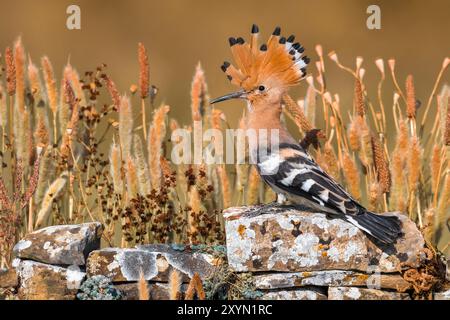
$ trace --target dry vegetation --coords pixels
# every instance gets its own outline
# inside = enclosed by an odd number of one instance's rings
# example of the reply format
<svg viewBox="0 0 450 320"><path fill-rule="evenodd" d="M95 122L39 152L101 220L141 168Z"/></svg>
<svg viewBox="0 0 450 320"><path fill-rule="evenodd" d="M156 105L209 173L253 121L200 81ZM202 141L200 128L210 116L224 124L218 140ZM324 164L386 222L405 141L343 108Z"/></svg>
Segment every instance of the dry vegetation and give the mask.
<svg viewBox="0 0 450 320"><path fill-rule="evenodd" d="M274 201L274 193L262 184L255 169L246 164L231 166L220 164L173 165L169 159L172 145L177 141L170 141L170 133L181 126L169 114L170 108L166 105L154 106L157 88L149 83L149 64L145 47L139 43L138 58L140 66L139 85L131 85L130 96L120 94L104 65L81 76L69 63L64 69L61 79L57 79L49 59L43 56L40 69L26 54L20 39L4 52L2 80L0 87L1 170L0 189L0 249L2 266L10 266L11 249L17 240L26 233L44 226L97 220L105 224L104 240L110 245L127 247L140 243L164 242L191 243L221 243L225 240L220 210L229 206ZM444 72L450 62L449 58L445 59L429 99L418 114L413 75L408 76L403 87L395 75L395 60L388 60L388 71L382 58L375 61L380 73L377 98L368 97L364 77L363 58L357 57L355 70L341 65L335 52L330 53L328 58L355 80L353 112L348 112L340 103L339 95L326 86L324 58L321 46L316 46L318 59L304 85L308 87L306 97L296 101L286 95L284 100L286 115L299 129L317 162L372 211L383 212L389 210L403 211L416 221L429 242L448 252L448 246L440 239L448 239L450 196L450 88L445 86L438 92ZM202 121L203 128L223 129L230 127L221 111L209 105L205 77L200 65L196 68L191 91L192 121ZM390 103L381 100L385 78L391 78L396 88ZM175 287L177 275L172 275ZM191 125L185 128L195 132ZM178 294L174 288L173 299Z"/></svg>

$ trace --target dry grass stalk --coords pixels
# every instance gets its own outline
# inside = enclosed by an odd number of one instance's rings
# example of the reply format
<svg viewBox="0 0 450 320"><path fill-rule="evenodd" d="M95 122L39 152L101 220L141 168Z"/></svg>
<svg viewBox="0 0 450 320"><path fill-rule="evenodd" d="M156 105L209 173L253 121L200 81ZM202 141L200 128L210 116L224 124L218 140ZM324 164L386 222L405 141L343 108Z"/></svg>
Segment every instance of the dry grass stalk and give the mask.
<svg viewBox="0 0 450 320"><path fill-rule="evenodd" d="M25 109L25 103L24 99L25 91L25 53L22 44L20 36L16 41L14 45L14 59L16 76L16 89L15 102L19 112L23 112Z"/></svg>
<svg viewBox="0 0 450 320"><path fill-rule="evenodd" d="M119 110L120 106L120 95L115 83L111 80L111 78L105 75L104 79L106 86L107 89L110 95L113 102L113 104L117 111Z"/></svg>
<svg viewBox="0 0 450 320"><path fill-rule="evenodd" d="M42 201L41 208L38 213L35 224L35 229L41 226L48 217L51 211L53 202L60 194L62 190L65 186L67 181L66 176L65 178L66 173L63 173L50 185L45 194Z"/></svg>
<svg viewBox="0 0 450 320"><path fill-rule="evenodd" d="M30 57L27 70L28 72L28 77L30 85L30 89L35 101L38 105L40 100L44 100L43 95L41 77L40 79L38 68L32 62Z"/></svg>
<svg viewBox="0 0 450 320"><path fill-rule="evenodd" d="M201 209L201 201L197 186L193 185L190 189L189 194L189 205L191 209L188 213L187 221L188 229L188 235L190 243L194 243L195 236L198 232L198 217L197 217Z"/></svg>
<svg viewBox="0 0 450 320"><path fill-rule="evenodd" d="M373 164L373 160L372 139L372 135L366 121L361 121L360 134L360 143L361 147L359 151L359 156L361 161L366 168L370 168Z"/></svg>
<svg viewBox="0 0 450 320"><path fill-rule="evenodd" d="M86 106L86 100L84 92L77 71L68 63L65 68L64 71L64 78L69 80L71 88L73 89L76 95L76 97L79 101L80 106Z"/></svg>
<svg viewBox="0 0 450 320"><path fill-rule="evenodd" d="M123 180L121 174L122 176L122 164L120 146L114 142L113 142L111 146L110 154L109 158L110 168L110 174L113 182L114 190L116 194L122 194L123 192Z"/></svg>
<svg viewBox="0 0 450 320"><path fill-rule="evenodd" d="M219 177L221 190L222 198L222 204L223 208L227 208L231 206L231 201L230 186L228 176L226 170L225 165L218 165L217 168L217 172Z"/></svg>
<svg viewBox="0 0 450 320"><path fill-rule="evenodd" d="M382 191L381 187L379 183L374 181L370 184L369 189L369 210L377 212L381 208L382 200Z"/></svg>
<svg viewBox="0 0 450 320"><path fill-rule="evenodd" d="M308 121L313 127L315 127L316 119L316 91L314 87L310 85L309 84L307 91L304 104L304 111Z"/></svg>
<svg viewBox="0 0 450 320"><path fill-rule="evenodd" d="M2 134L6 136L6 130L8 123L8 109L6 99L6 93L4 88L2 84L0 82L0 126L2 129Z"/></svg>
<svg viewBox="0 0 450 320"><path fill-rule="evenodd" d="M415 119L416 115L416 103L415 92L413 76L412 75L408 75L406 81L406 98L407 106L406 113L408 118L411 119Z"/></svg>
<svg viewBox="0 0 450 320"><path fill-rule="evenodd" d="M448 209L450 206L450 170L447 170L441 195L439 200L438 211L437 224L442 227L441 228L445 230L449 222L450 214L450 213Z"/></svg>
<svg viewBox="0 0 450 320"><path fill-rule="evenodd" d="M142 141L140 137L136 134L134 134L133 139L134 152L136 160L137 172L138 179L139 185L139 191L141 195L146 195L150 194L151 188L150 175L146 158L144 153Z"/></svg>
<svg viewBox="0 0 450 320"><path fill-rule="evenodd" d="M197 294L197 298L200 300L205 300L206 296L203 287L202 282L198 273L196 271L190 281L187 290L186 288L185 300L192 300L194 299L194 295Z"/></svg>
<svg viewBox="0 0 450 320"><path fill-rule="evenodd" d="M196 69L191 86L191 109L192 117L193 121L201 121L204 113L204 109L207 103L207 89L204 72L202 68L200 63L198 63Z"/></svg>
<svg viewBox="0 0 450 320"><path fill-rule="evenodd" d="M63 135L62 140L60 152L62 157L66 159L70 159L72 154L73 148L73 143L74 139L77 135L78 131L77 126L78 128L79 116L79 110L78 103L75 103L70 120L67 125L66 129Z"/></svg>
<svg viewBox="0 0 450 320"><path fill-rule="evenodd" d="M15 95L14 94L16 90L16 78L15 63L14 59L13 50L9 47L7 47L5 51L5 59L6 73L7 91L9 96Z"/></svg>
<svg viewBox="0 0 450 320"><path fill-rule="evenodd" d="M408 171L408 184L410 192L414 192L417 188L417 183L418 185L421 169L421 164L422 150L418 138L414 136L411 138L408 153L407 165Z"/></svg>
<svg viewBox="0 0 450 320"><path fill-rule="evenodd" d="M348 138L350 149L353 151L359 151L361 147L360 134L361 136L361 123L363 120L359 117L353 117L350 123L348 130Z"/></svg>
<svg viewBox="0 0 450 320"><path fill-rule="evenodd" d="M442 166L441 148L436 143L433 148L431 159L430 167L431 171L431 189L433 194L437 194L438 190L438 185L440 178L441 164Z"/></svg>
<svg viewBox="0 0 450 320"><path fill-rule="evenodd" d="M323 153L322 155L323 161L326 165L327 170L326 170L334 179L339 180L339 175L340 177L339 171L338 160L331 144L327 142L324 147L323 149Z"/></svg>
<svg viewBox="0 0 450 320"><path fill-rule="evenodd" d="M36 205L40 204L44 196L44 194L49 184L52 179L53 173L53 168L52 147L48 145L45 149L41 158L39 169L39 178L37 184L36 191L34 195L34 201Z"/></svg>
<svg viewBox="0 0 450 320"><path fill-rule="evenodd" d="M119 137L120 145L121 149L122 159L126 160L129 156L131 151L132 141L133 119L133 114L131 104L129 98L126 96L122 96L119 111Z"/></svg>
<svg viewBox="0 0 450 320"><path fill-rule="evenodd" d="M314 129L312 125L308 120L305 115L303 111L293 99L287 94L286 94L282 97L285 107L287 111L292 117L294 121L300 130L304 133L305 133L313 129Z"/></svg>
<svg viewBox="0 0 450 320"><path fill-rule="evenodd" d="M424 230L422 230L423 233L425 238L429 243L433 243L435 231L435 221L434 223L435 217L435 210L434 208L430 208L425 211L424 216Z"/></svg>
<svg viewBox="0 0 450 320"><path fill-rule="evenodd" d="M172 270L169 275L169 280L168 284L169 288L169 299L172 300L179 300L181 297L181 292L180 292L182 281L181 275L176 269L172 269Z"/></svg>
<svg viewBox="0 0 450 320"><path fill-rule="evenodd" d="M48 100L49 106L53 114L53 143L57 144L57 127L56 123L58 107L58 101L57 99L58 95L56 86L56 82L54 77L53 68L50 61L49 61L48 57L44 56L41 60L41 64L43 69L44 77Z"/></svg>
<svg viewBox="0 0 450 320"><path fill-rule="evenodd" d="M446 146L450 146L450 97L448 98L447 113L445 122L444 139L444 143Z"/></svg>
<svg viewBox="0 0 450 320"><path fill-rule="evenodd" d="M127 200L133 199L136 198L137 194L139 193L139 189L137 171L136 165L134 159L130 156L128 156L126 170L127 192L128 196Z"/></svg>
<svg viewBox="0 0 450 320"><path fill-rule="evenodd" d="M139 42L138 47L138 57L140 69L139 78L139 82L141 101L141 108L142 124L143 134L146 141L147 139L147 129L146 114L145 99L148 95L149 91L149 65L147 52L143 44Z"/></svg>
<svg viewBox="0 0 450 320"><path fill-rule="evenodd" d="M45 83L46 87L49 106L55 118L58 110L58 101L57 99L58 95L56 85L56 81L54 77L54 74L52 65L48 57L44 56L41 60L41 64L43 69Z"/></svg>
<svg viewBox="0 0 450 320"><path fill-rule="evenodd" d="M261 180L258 172L255 166L253 164L250 169L250 171L248 181L247 197L246 200L247 204L251 205L258 204L259 202L259 189L261 182Z"/></svg>
<svg viewBox="0 0 450 320"><path fill-rule="evenodd" d="M348 153L344 153L343 156L342 170L350 192L353 197L358 200L361 198L360 187L360 178L359 173L354 160L352 159Z"/></svg>
<svg viewBox="0 0 450 320"><path fill-rule="evenodd" d="M372 138L372 144L374 159L375 168L378 176L378 180L380 185L380 187L383 193L387 193L390 192L391 182L390 173L388 167L388 165L383 148L378 138L373 135Z"/></svg>
<svg viewBox="0 0 450 320"><path fill-rule="evenodd" d="M61 134L62 135L64 135L64 133L70 120L71 114L71 108L70 104L67 98L70 95L74 95L72 88L71 88L68 80L64 78L61 82L60 91L61 92L60 97L60 105L58 114L59 126Z"/></svg>
<svg viewBox="0 0 450 320"><path fill-rule="evenodd" d="M141 269L140 274L140 275L138 283L138 288L139 300L150 300L150 297L148 285L146 279L145 279L143 271Z"/></svg>
<svg viewBox="0 0 450 320"><path fill-rule="evenodd" d="M162 179L161 170L160 159L163 155L163 144L166 133L166 120L167 114L170 110L170 107L167 105L163 105L156 110L155 111L153 117L153 121L150 127L149 132L148 147L149 161L149 165L152 188L158 189L161 183L161 177Z"/></svg>

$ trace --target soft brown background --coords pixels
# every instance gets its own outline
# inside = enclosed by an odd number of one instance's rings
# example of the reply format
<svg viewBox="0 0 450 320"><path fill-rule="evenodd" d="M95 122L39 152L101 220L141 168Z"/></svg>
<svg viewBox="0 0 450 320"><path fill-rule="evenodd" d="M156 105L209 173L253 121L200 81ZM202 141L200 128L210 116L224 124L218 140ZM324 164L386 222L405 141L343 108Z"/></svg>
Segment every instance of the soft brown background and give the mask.
<svg viewBox="0 0 450 320"><path fill-rule="evenodd" d="M396 57L399 81L402 85L407 74L412 73L415 78L418 99L425 104L444 57L450 55L450 1L444 0L409 1L405 0L377 1L334 0L304 1L266 1L262 0L242 1L173 0L157 1L116 1L17 0L13 1L1 1L0 38L0 49L12 43L18 35L22 36L27 50L35 60L45 54L49 56L58 75L69 56L72 63L80 72L91 70L101 63L108 63L109 72L121 91L126 91L132 83L137 83L138 68L136 53L137 42L142 41L149 51L152 83L160 88L159 101L164 101L171 105L173 114L182 122L187 123L189 119L189 89L195 65L200 60L205 70L210 92L213 97L233 90L219 68L222 61L231 59L227 39L230 35L248 37L252 23L259 24L263 37L270 34L276 25L280 25L284 34L294 33L305 48L308 55L315 59L314 44L323 44L325 53L336 49L341 61L353 67L355 56L360 55L364 57L369 92L375 100L378 72L372 61L379 57ZM351 106L353 80L327 61L327 70L329 87L332 93L339 92L344 107ZM70 31L66 29L66 9L69 4L78 4L81 8L82 31ZM367 30L366 25L366 7L371 4L378 4L381 8L382 30ZM238 102L220 106L230 120L235 120L242 112ZM393 89L387 85L385 95L386 103L391 101ZM301 86L292 93L297 97L303 95Z"/></svg>

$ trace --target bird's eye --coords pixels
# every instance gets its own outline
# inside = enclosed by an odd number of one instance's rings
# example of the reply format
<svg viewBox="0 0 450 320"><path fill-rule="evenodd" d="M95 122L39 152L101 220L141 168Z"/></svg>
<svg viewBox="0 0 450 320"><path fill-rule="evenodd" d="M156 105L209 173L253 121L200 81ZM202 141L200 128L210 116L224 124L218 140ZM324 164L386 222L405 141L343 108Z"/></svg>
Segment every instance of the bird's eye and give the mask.
<svg viewBox="0 0 450 320"><path fill-rule="evenodd" d="M265 90L265 87L262 85L261 84L258 88L258 90L262 92L263 91Z"/></svg>

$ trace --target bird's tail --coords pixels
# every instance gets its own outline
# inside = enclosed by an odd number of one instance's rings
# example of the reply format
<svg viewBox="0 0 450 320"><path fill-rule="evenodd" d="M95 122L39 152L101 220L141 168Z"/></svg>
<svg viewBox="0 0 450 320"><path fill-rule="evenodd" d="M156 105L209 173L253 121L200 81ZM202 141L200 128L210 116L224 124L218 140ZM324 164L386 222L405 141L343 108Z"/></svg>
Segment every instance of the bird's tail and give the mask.
<svg viewBox="0 0 450 320"><path fill-rule="evenodd" d="M402 235L401 226L401 222L397 216L380 215L376 214L369 211L365 211L348 219L350 223L351 223L363 231L381 242L385 244L394 244L398 238Z"/></svg>

